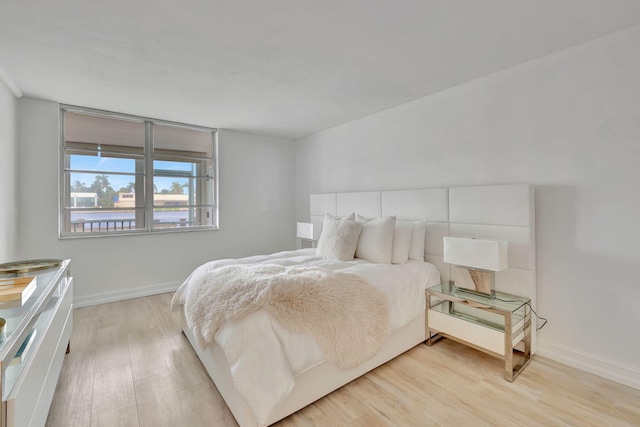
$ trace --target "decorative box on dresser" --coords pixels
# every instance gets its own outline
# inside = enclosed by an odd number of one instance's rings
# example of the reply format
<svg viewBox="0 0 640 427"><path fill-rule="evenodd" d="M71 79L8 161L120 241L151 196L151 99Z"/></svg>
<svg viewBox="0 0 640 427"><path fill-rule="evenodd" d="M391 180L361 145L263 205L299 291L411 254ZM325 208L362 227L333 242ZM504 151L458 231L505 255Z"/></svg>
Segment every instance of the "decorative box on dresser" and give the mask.
<svg viewBox="0 0 640 427"><path fill-rule="evenodd" d="M65 354L68 348L72 327L72 317L73 281L70 268L71 260L64 260L49 268L16 274L20 276L36 276L36 289L26 300L0 304L0 317L6 320L6 335L0 343L0 383L2 395L0 422L2 427L44 426L45 424ZM10 275L0 275L0 278L10 278Z"/></svg>

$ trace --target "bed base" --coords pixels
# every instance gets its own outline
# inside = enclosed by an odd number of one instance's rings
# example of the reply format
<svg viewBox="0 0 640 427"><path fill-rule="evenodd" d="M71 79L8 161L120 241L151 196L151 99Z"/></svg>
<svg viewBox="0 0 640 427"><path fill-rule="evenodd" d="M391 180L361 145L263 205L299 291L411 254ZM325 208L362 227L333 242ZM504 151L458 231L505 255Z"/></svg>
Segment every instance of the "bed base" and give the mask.
<svg viewBox="0 0 640 427"><path fill-rule="evenodd" d="M259 423L251 410L235 387L225 355L221 347L215 343L209 346L204 350L200 349L191 330L185 326L184 332L215 385L233 414L240 427L264 427L272 424L288 416L357 378L392 359L417 345L425 341L425 312L423 312L408 324L393 332L386 343L375 356L354 368L345 371L341 370L332 362L323 362L296 376L294 388L291 392L269 416L266 424Z"/></svg>

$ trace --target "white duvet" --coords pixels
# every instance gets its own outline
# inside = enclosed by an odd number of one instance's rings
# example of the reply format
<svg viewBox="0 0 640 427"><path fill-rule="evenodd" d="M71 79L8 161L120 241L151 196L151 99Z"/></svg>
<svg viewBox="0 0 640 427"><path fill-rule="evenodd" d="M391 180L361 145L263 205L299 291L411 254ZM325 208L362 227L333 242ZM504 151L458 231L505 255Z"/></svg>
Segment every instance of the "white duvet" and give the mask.
<svg viewBox="0 0 640 427"><path fill-rule="evenodd" d="M260 422L264 424L269 415L290 392L294 385L295 376L324 361L324 357L319 347L311 337L299 334L291 334L261 310L239 320L223 324L215 335L215 340L225 353L235 385ZM313 266L336 271L342 271L358 275L389 296L390 330L393 331L405 325L423 311L425 306L425 288L439 283L440 275L434 265L425 262L411 261L402 265L375 264L359 259L350 262L323 259L315 256L315 249L303 249L261 256L213 261L198 267L176 292L173 302L183 306L195 277L222 266L244 264L265 264Z"/></svg>

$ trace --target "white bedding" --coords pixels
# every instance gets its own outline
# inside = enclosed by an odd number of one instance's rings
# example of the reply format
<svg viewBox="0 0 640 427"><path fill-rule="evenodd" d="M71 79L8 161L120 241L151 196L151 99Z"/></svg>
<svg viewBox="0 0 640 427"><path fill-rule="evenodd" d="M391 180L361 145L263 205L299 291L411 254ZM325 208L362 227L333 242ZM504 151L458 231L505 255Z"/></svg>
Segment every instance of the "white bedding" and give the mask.
<svg viewBox="0 0 640 427"><path fill-rule="evenodd" d="M231 373L236 386L259 421L264 423L269 415L293 388L295 376L324 361L323 355L317 344L309 336L290 333L269 317L264 311L260 310L240 320L223 324L214 337L223 350L231 367ZM439 271L431 264L419 261L411 261L402 265L374 264L364 260L342 261L321 259L315 256L315 249L302 249L261 256L213 261L198 267L177 291L173 301L177 304L184 304L194 277L222 266L244 264L304 265L356 274L387 295L389 299L390 321L390 330L394 331L406 324L422 312L425 306L425 288L440 282Z"/></svg>

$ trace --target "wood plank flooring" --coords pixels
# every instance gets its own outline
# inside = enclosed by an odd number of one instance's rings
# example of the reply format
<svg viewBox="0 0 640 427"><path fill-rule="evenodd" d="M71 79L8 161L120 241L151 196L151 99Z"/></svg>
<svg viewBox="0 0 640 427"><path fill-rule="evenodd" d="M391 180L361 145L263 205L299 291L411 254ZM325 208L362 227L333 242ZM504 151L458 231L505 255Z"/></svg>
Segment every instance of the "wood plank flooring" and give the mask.
<svg viewBox="0 0 640 427"><path fill-rule="evenodd" d="M601 378L536 356L513 384L503 381L503 364L497 360L444 338L432 347L420 345L275 425L279 427L343 426L355 427L420 426L640 426L640 391ZM47 427L100 426L153 426L192 427L202 426L231 427L237 424L180 329L179 316L169 311L170 293L75 310L71 352L66 357L47 422Z"/></svg>

